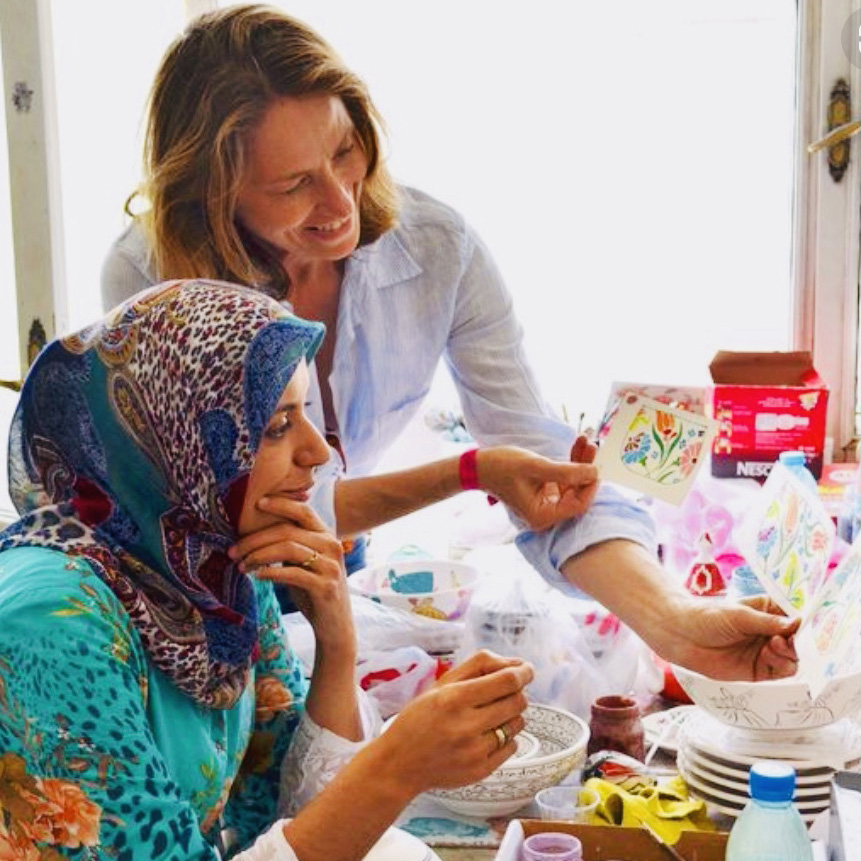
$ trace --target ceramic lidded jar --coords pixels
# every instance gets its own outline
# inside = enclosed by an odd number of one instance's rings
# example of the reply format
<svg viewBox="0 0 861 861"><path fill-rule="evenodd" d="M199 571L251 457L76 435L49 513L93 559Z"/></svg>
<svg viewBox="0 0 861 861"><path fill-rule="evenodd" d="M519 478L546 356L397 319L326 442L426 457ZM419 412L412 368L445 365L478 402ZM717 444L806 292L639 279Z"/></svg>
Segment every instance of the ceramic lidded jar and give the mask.
<svg viewBox="0 0 861 861"><path fill-rule="evenodd" d="M645 759L645 736L639 706L633 698L617 695L608 695L597 698L591 706L590 735L587 748L587 755L603 749L617 751L641 761Z"/></svg>

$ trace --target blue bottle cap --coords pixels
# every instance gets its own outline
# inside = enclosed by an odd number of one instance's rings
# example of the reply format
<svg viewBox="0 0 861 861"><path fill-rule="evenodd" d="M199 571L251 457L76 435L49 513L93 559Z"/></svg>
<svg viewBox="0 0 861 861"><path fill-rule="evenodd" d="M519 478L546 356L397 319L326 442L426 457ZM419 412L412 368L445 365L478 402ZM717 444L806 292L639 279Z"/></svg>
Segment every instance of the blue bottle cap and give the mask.
<svg viewBox="0 0 861 861"><path fill-rule="evenodd" d="M784 451L779 454L779 458L780 462L789 467L796 466L807 466L807 458L803 451L790 450L792 451Z"/></svg>
<svg viewBox="0 0 861 861"><path fill-rule="evenodd" d="M750 793L751 797L764 801L779 802L792 800L794 794L796 781L796 773L793 767L782 762L766 760L755 763L751 766L749 779Z"/></svg>

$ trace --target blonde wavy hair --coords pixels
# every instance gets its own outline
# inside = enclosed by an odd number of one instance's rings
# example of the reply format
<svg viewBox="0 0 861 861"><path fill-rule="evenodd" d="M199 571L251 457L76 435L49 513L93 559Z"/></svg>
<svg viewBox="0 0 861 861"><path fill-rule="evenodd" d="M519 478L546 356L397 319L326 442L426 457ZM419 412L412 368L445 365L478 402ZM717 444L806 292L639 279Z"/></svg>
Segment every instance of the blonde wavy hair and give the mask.
<svg viewBox="0 0 861 861"><path fill-rule="evenodd" d="M149 95L142 184L126 201L126 211L141 221L148 234L158 279L197 277L215 278L256 286L279 299L285 297L290 284L274 252L237 222L235 215L237 197L246 162L246 141L275 99L322 93L340 98L351 118L369 162L360 202L360 246L374 241L394 226L397 220L397 191L381 155L381 141L384 125L363 81L347 68L332 48L307 25L273 8L262 5L242 5L196 17L166 51ZM144 202L144 208L136 214L135 200Z"/></svg>

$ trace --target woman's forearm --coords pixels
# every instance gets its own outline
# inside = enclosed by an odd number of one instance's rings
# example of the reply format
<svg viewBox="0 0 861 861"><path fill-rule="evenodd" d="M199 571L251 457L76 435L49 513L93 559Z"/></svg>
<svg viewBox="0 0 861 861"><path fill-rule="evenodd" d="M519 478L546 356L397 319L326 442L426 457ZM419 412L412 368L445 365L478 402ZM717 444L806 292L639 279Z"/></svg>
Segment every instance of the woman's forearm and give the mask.
<svg viewBox="0 0 861 861"><path fill-rule="evenodd" d="M661 652L666 643L672 640L675 625L669 623L675 617L675 607L684 605L685 595L658 562L646 549L632 541L617 539L600 543L567 560L560 568L570 582L587 592L596 600L620 618L657 651Z"/></svg>
<svg viewBox="0 0 861 861"><path fill-rule="evenodd" d="M285 837L300 861L357 861L362 858L418 792L420 788L409 786L398 777L396 758L384 753L384 746L376 743L362 750L338 774L328 786L284 826Z"/></svg>
<svg viewBox="0 0 861 861"><path fill-rule="evenodd" d="M551 460L514 446L493 446L478 451L472 464L460 457L453 457L395 473L358 479L342 479L335 486L335 512L338 535L342 538L362 532L458 493L466 486L488 492L505 504L511 512L534 529L545 529L563 520L581 515L592 504L597 488L597 470L590 464ZM461 479L461 464L466 466L463 485Z"/></svg>
<svg viewBox="0 0 861 861"><path fill-rule="evenodd" d="M335 654L317 641L315 649L315 656L309 691L306 700L306 710L317 725L351 741L360 741L363 737L355 678L356 650L340 650Z"/></svg>
<svg viewBox="0 0 861 861"><path fill-rule="evenodd" d="M345 478L337 482L334 493L336 522L338 536L342 538L356 535L455 495L462 490L459 475L459 457L452 457L404 470L376 476L358 478Z"/></svg>
<svg viewBox="0 0 861 861"><path fill-rule="evenodd" d="M766 599L750 604L732 601L713 601L693 596L663 570L655 558L642 547L627 540L612 540L592 547L563 563L562 570L568 580L585 590L632 628L661 657L717 679L757 679L789 676L796 672L798 659L791 641L801 620L784 616L776 605Z"/></svg>

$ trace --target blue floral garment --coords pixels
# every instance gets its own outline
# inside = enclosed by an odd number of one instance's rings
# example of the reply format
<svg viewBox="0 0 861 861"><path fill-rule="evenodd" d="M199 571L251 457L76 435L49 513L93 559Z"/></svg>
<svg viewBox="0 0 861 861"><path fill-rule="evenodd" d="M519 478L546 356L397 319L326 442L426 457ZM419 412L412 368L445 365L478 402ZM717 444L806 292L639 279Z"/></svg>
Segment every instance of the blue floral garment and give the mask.
<svg viewBox="0 0 861 861"><path fill-rule="evenodd" d="M136 296L90 327L46 345L28 373L10 431L8 484L20 518L0 534L0 858L48 861L52 858L185 859L213 857L221 812L243 845L274 821L280 765L305 695L298 667L282 643L279 611L271 588L254 583L228 555L256 451L273 410L300 362L314 357L324 327L301 320L259 292L223 283L200 280L164 283Z"/></svg>
<svg viewBox="0 0 861 861"><path fill-rule="evenodd" d="M269 583L254 586L261 610L261 657L255 666L254 679L231 709L204 708L182 693L150 660L126 611L87 563L48 549L22 548L0 553L0 811L0 859L48 859L47 848L73 859L215 859L213 846L222 827L236 828L239 845L247 845L276 819L279 768L304 701L306 685L296 656L285 646L279 612Z"/></svg>

